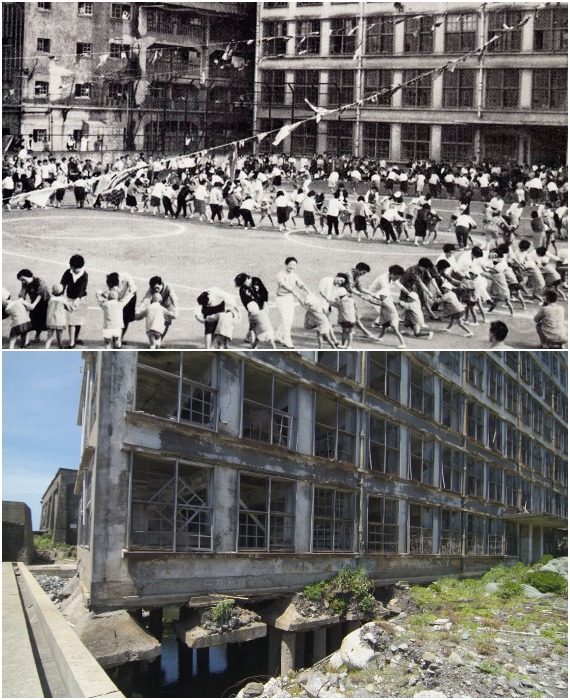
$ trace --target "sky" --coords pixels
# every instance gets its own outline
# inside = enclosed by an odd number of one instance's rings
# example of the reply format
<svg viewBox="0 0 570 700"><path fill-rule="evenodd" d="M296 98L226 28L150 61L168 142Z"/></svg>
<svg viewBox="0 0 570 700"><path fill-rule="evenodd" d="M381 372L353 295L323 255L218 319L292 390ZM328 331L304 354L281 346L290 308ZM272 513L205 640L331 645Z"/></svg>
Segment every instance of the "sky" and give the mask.
<svg viewBox="0 0 570 700"><path fill-rule="evenodd" d="M32 525L35 530L39 528L41 512L41 498L59 468L77 469L80 461L81 429L77 423L83 364L80 351L25 351L18 350L1 352L2 372L2 500L25 502L32 510Z"/></svg>

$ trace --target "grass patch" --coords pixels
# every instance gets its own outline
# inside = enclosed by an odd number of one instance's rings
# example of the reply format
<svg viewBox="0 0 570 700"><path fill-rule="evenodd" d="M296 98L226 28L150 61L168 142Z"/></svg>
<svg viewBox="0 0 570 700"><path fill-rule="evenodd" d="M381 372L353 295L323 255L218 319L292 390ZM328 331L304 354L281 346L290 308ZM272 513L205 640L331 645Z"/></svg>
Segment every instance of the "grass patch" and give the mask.
<svg viewBox="0 0 570 700"><path fill-rule="evenodd" d="M306 586L303 591L305 598L312 602L327 602L332 612L337 615L344 617L353 607L358 612L370 617L373 613L376 601L373 595L374 586L363 566L352 567L344 565L336 575L326 581L322 581Z"/></svg>

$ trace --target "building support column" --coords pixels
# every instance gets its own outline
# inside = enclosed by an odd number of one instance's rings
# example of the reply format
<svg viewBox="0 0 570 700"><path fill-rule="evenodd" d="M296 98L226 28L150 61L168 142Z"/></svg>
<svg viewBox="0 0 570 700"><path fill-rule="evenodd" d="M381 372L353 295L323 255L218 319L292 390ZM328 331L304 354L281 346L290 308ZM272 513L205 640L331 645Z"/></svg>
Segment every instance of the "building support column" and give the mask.
<svg viewBox="0 0 570 700"><path fill-rule="evenodd" d="M157 609L153 609L150 611L149 622L149 631L154 637L160 641L162 639L163 631L163 611L162 607Z"/></svg>
<svg viewBox="0 0 570 700"><path fill-rule="evenodd" d="M392 123L391 128L390 158L390 160L394 162L401 161L401 123Z"/></svg>
<svg viewBox="0 0 570 700"><path fill-rule="evenodd" d="M344 636L343 633L343 623L338 623L329 627L330 650L328 651L332 652L336 651L340 648Z"/></svg>
<svg viewBox="0 0 570 700"><path fill-rule="evenodd" d="M527 565L531 563L532 557L533 529L531 525L521 525L520 540L520 554L522 562Z"/></svg>
<svg viewBox="0 0 570 700"><path fill-rule="evenodd" d="M267 629L268 631L268 675L273 676L279 675L280 661L280 653L281 635L280 631L275 628L268 625Z"/></svg>
<svg viewBox="0 0 570 700"><path fill-rule="evenodd" d="M474 146L475 163L478 164L481 162L482 151L481 134L481 129L478 125L475 129L473 148Z"/></svg>
<svg viewBox="0 0 570 700"><path fill-rule="evenodd" d="M302 668L304 667L305 649L306 633L303 631L297 631L296 634L295 666L296 669Z"/></svg>
<svg viewBox="0 0 570 700"><path fill-rule="evenodd" d="M209 647L195 649L196 657L196 676L199 678L208 676L209 672Z"/></svg>
<svg viewBox="0 0 570 700"><path fill-rule="evenodd" d="M323 626L313 630L313 663L322 660L326 655L326 646L327 628Z"/></svg>
<svg viewBox="0 0 570 700"><path fill-rule="evenodd" d="M118 666L118 684L125 697L132 697L133 685L135 666L138 662L129 662Z"/></svg>
<svg viewBox="0 0 570 700"><path fill-rule="evenodd" d="M431 159L437 161L441 161L441 150L442 130L442 126L438 124L433 124L431 128L431 141L430 145Z"/></svg>
<svg viewBox="0 0 570 700"><path fill-rule="evenodd" d="M296 633L289 631L282 631L281 638L281 666L280 675L284 675L290 671L295 670Z"/></svg>

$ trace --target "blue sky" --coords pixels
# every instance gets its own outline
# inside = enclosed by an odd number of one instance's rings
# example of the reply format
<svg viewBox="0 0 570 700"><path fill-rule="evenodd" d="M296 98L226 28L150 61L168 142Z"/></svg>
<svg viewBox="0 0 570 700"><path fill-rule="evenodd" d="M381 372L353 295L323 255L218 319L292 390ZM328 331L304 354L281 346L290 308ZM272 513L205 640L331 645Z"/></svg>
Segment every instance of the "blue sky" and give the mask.
<svg viewBox="0 0 570 700"><path fill-rule="evenodd" d="M80 351L2 351L2 500L21 501L31 507L33 528L39 528L42 496L59 468L77 469L80 457L81 429L77 424L77 417L82 377L81 372L83 364Z"/></svg>

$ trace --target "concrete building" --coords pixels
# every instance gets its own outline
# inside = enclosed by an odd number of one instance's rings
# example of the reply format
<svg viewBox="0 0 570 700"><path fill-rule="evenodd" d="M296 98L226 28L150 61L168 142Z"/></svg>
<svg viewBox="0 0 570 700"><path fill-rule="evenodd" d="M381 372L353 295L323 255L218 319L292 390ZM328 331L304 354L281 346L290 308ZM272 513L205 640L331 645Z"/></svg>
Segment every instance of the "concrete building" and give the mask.
<svg viewBox="0 0 570 700"><path fill-rule="evenodd" d="M26 564L31 564L34 556L34 549L31 510L24 502L2 501L2 561L20 561Z"/></svg>
<svg viewBox="0 0 570 700"><path fill-rule="evenodd" d="M42 498L42 506L40 522L40 530L52 532L52 538L55 543L77 544L77 531L79 498L74 492L74 488L77 478L78 470L60 468L46 490Z"/></svg>
<svg viewBox="0 0 570 700"><path fill-rule="evenodd" d="M244 42L235 47L232 60L221 60L228 42L253 37L255 7L248 3L227 2L131 3L91 2L2 2L3 60L3 136L24 135L33 150L65 151L70 134L81 151L136 150L181 153L251 135L253 62L253 47Z"/></svg>
<svg viewBox="0 0 570 700"><path fill-rule="evenodd" d="M428 580L441 575L474 575L512 556L530 562L553 550L567 524L567 362L565 353L359 352L141 352L86 352L81 407L83 446L76 491L81 497L78 562L83 589L92 608L155 607L213 593L275 597L330 575L344 564L363 564L376 584Z"/></svg>
<svg viewBox="0 0 570 700"><path fill-rule="evenodd" d="M314 120L298 127L279 149L299 155L327 152L334 156L346 155L368 156L395 162L430 159L452 162L505 162L558 164L567 162L567 38L568 16L566 4L449 2L442 3L342 2L258 2L258 55L256 65L256 127L259 133L313 116L304 99L325 109L353 103L386 89L386 94L373 101L365 101L341 114L324 115L318 126ZM404 89L389 91L422 73L439 68L486 43L505 28L524 22L516 31L502 34L482 56L472 55L451 70L437 72ZM270 149L269 140L259 146Z"/></svg>

